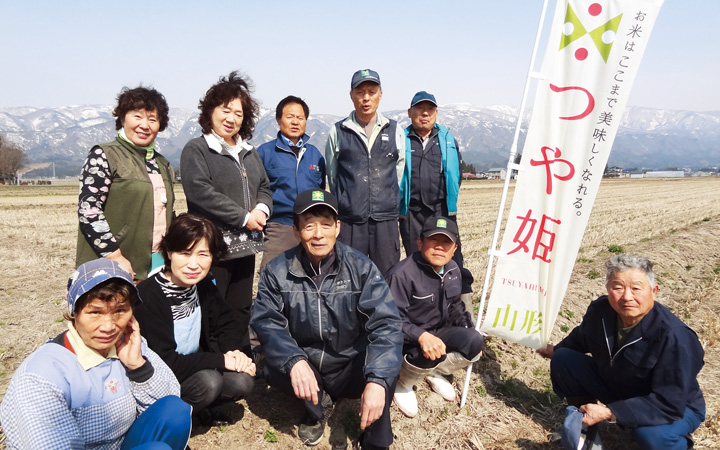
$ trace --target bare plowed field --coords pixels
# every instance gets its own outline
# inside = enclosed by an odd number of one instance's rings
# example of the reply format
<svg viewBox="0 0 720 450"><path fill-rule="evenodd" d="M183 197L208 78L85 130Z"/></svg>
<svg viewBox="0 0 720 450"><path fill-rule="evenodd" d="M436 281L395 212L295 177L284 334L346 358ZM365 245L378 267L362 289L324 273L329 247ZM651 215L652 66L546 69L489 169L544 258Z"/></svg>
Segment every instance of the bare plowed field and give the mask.
<svg viewBox="0 0 720 450"><path fill-rule="evenodd" d="M659 299L697 332L706 350L706 365L698 377L707 401L707 420L694 435L696 448L720 448L720 355L718 351L720 326L720 177L659 180L603 180L553 336L555 343L580 321L588 303L603 293L603 263L609 256L609 246L622 246L625 252L646 255L654 262L660 287ZM13 372L28 354L67 327L63 322L65 285L74 265L77 225L75 187L1 187L0 192L0 351L0 397L4 394ZM554 448L548 441L550 432L562 425L563 405L550 389L548 363L529 349L492 337L480 362L475 364L467 406L460 410L459 403L445 402L425 386L419 386L420 415L408 420L393 407L395 449L514 449ZM223 408L235 421L224 429L197 427L189 444L193 448L243 448L272 449L303 448L293 434L303 412L300 404L258 381L252 397ZM466 262L476 277L475 292L480 295L502 187L501 182L467 182L461 187L459 220ZM358 434L357 401L340 401L318 448L328 448ZM629 449L628 435L614 426L602 425L601 434L608 448ZM465 373L456 373L455 387L461 389ZM178 213L185 209L184 197L179 192Z"/></svg>

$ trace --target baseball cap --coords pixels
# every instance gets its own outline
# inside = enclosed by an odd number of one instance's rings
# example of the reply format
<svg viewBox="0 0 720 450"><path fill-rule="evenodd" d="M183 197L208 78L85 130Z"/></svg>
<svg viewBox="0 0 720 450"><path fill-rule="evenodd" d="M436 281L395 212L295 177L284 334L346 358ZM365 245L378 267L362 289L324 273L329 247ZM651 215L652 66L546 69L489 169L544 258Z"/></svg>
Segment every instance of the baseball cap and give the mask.
<svg viewBox="0 0 720 450"><path fill-rule="evenodd" d="M443 234L450 238L454 243L458 243L459 235L457 224L453 221L444 217L430 217L425 221L421 233L422 238L426 238L436 234Z"/></svg>
<svg viewBox="0 0 720 450"><path fill-rule="evenodd" d="M70 315L74 314L74 309L76 301L84 294L103 282L110 279L115 278L125 281L137 292L135 285L133 282L132 275L115 261L104 258L100 258L85 263L78 267L68 280L67 295L68 311ZM143 303L138 293L137 299L138 303Z"/></svg>
<svg viewBox="0 0 720 450"><path fill-rule="evenodd" d="M362 69L354 72L351 82L351 89L353 89L362 83L368 81L381 85L380 79L378 73L370 69Z"/></svg>
<svg viewBox="0 0 720 450"><path fill-rule="evenodd" d="M431 94L425 91L419 91L412 98L410 107L412 107L419 103L424 101L428 101L432 103L437 107L438 106L435 97Z"/></svg>
<svg viewBox="0 0 720 450"><path fill-rule="evenodd" d="M330 207L337 215L338 211L338 206L336 197L332 193L319 189L311 189L303 192L298 195L294 203L293 210L293 214L301 214L315 206L322 205Z"/></svg>

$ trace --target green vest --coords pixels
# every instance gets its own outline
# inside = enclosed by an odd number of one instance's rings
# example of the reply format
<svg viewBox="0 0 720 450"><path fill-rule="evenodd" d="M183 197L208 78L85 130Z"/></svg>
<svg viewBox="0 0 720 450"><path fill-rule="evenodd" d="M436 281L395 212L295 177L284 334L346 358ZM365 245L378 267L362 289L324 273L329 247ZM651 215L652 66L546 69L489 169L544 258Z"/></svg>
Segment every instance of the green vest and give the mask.
<svg viewBox="0 0 720 450"><path fill-rule="evenodd" d="M145 160L145 151L121 139L115 139L114 141L100 145L108 159L108 175L112 182L103 210L106 219L124 257L130 261L138 279L144 280L151 265L154 207L154 194L152 184L147 172ZM166 221L169 226L173 215L174 195L172 181L174 177L173 169L167 160L157 152L154 156L165 184L167 196ZM76 266L99 257L84 235L79 230L77 245Z"/></svg>

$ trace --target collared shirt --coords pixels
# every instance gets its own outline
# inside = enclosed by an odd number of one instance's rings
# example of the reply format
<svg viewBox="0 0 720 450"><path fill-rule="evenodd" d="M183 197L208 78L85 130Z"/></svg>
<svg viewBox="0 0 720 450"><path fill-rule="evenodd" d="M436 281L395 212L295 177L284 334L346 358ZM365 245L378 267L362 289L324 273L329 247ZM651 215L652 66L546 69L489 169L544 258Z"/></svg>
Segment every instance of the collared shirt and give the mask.
<svg viewBox="0 0 720 450"><path fill-rule="evenodd" d="M302 136L299 138L297 144L293 143L291 140L281 133L280 132L280 136L287 145L291 147L295 146L299 148L303 147L304 144Z"/></svg>
<svg viewBox="0 0 720 450"><path fill-rule="evenodd" d="M119 359L117 354L116 347L113 345L109 350L107 357L103 357L100 353L86 345L80 336L72 323L70 323L68 329L67 337L77 357L78 362L86 371L101 364L107 360L112 358Z"/></svg>

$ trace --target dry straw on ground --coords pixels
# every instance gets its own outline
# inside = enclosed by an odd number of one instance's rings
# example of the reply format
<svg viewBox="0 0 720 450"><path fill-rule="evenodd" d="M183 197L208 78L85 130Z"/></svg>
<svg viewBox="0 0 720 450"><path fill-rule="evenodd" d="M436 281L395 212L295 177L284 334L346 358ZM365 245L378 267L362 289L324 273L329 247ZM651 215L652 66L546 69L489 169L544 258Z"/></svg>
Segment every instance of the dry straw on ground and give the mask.
<svg viewBox="0 0 720 450"><path fill-rule="evenodd" d="M556 342L580 321L588 302L603 293L602 273L609 246L622 246L625 252L645 255L655 262L661 289L659 299L697 331L706 351L706 364L699 377L708 405L708 419L694 435L697 448L716 448L720 439L720 359L718 355L720 292L720 178L692 179L667 180L603 180L553 337ZM63 322L65 283L73 268L77 225L76 211L77 187L0 187L0 272L4 276L0 291L0 395L4 394L16 366L48 337L58 335L66 326ZM497 339L490 339L483 358L475 365L467 405L462 410L456 403L445 402L422 384L418 390L421 414L409 420L393 408L393 423L397 449L472 449L553 448L547 437L561 423L563 405L550 390L548 363L529 349ZM258 381L253 396L224 409L236 421L225 429L195 428L190 444L192 448L302 448L293 433L303 411L298 403ZM466 262L475 275L475 292L481 291L502 185L498 182L465 182L461 190L459 219ZM327 448L357 434L357 401L340 401L319 448ZM633 448L627 441L628 435L609 424L600 429L608 448ZM175 208L180 212L186 208L182 192ZM459 371L455 378L455 386L460 388L465 375Z"/></svg>

